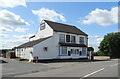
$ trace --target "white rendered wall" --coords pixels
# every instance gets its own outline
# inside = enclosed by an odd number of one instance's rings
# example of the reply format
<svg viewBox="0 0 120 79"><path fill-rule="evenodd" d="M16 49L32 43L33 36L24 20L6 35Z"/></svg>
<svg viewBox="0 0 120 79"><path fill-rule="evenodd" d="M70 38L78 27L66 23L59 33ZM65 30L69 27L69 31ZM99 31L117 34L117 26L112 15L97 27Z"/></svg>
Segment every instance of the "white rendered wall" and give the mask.
<svg viewBox="0 0 120 79"><path fill-rule="evenodd" d="M44 23L45 22L45 29L41 30L40 29L40 25L37 32L37 34L36 32L35 37L30 39L30 41L42 38L48 37L53 35L53 29L43 20L41 23Z"/></svg>
<svg viewBox="0 0 120 79"><path fill-rule="evenodd" d="M54 36L54 41L56 45L58 48L56 48L59 49L59 39L59 34L72 35L76 37L76 44L79 44L79 37L84 37L84 44L88 46L87 42L88 40L87 41L87 36L80 35L68 33L58 32L54 32L53 38ZM75 54L70 56L59 56L60 59L64 59L73 58L87 58L87 47L86 49L86 53L84 55L80 55L76 54L75 56ZM67 52L71 50L72 49L79 49L79 51L82 51L82 47L67 47ZM58 50L58 54L59 52L59 50ZM66 41L66 38L65 39Z"/></svg>
<svg viewBox="0 0 120 79"><path fill-rule="evenodd" d="M38 56L39 59L57 59L58 57L59 52L58 54L59 50L59 47L57 45L59 44L55 44L54 39L54 37L50 37L52 38L49 38L46 40L38 44L37 44L34 46L33 47L34 50L33 51L34 53L33 54L34 58L36 56ZM48 50L46 51L45 52L44 47L47 47Z"/></svg>
<svg viewBox="0 0 120 79"><path fill-rule="evenodd" d="M89 45L87 44L88 42L87 43L88 39L87 40L88 36L80 35L68 33L60 32L54 32L54 36L56 37L56 40L54 41L59 42L59 34L64 34L65 36L68 35L72 36L72 35L76 37L76 44L79 44L79 37L84 37L84 43L87 47ZM65 39L66 41L66 38Z"/></svg>
<svg viewBox="0 0 120 79"><path fill-rule="evenodd" d="M79 44L79 37L84 37L84 43L87 47L89 45L87 44L88 38L87 40L88 36L80 35L68 33L60 32L54 32L54 37L56 38L55 42L59 43L59 34L64 34L66 37L66 35L70 35L71 36L72 35L76 37L76 44ZM65 39L66 41L66 38Z"/></svg>
<svg viewBox="0 0 120 79"><path fill-rule="evenodd" d="M29 52L33 52L33 48L32 47L29 47L25 48L20 48L16 49L16 57L21 57L19 58L24 59L33 60L33 57L31 53Z"/></svg>
<svg viewBox="0 0 120 79"><path fill-rule="evenodd" d="M33 48L24 48L24 51L23 52L21 51L20 50L21 56L17 56L19 57L31 60L34 60L32 59L36 56L38 56L39 59L57 59L61 58L59 59L72 58L86 58L87 56L87 51L85 54L83 55L75 54L77 55L73 54L70 56L59 56L59 34L71 35L76 36L76 43L79 44L79 37L82 37L87 38L87 36L80 35L67 33L59 32L54 32L53 36L44 41L41 42L33 46ZM67 52L71 50L72 49L79 49L79 51L82 51L82 47L67 47ZM84 39L84 44L87 45L87 39ZM46 51L44 51L44 47L46 47L49 49ZM33 57L30 52L30 51L33 51ZM87 50L87 49L86 47L86 52ZM66 38L65 39L66 41Z"/></svg>

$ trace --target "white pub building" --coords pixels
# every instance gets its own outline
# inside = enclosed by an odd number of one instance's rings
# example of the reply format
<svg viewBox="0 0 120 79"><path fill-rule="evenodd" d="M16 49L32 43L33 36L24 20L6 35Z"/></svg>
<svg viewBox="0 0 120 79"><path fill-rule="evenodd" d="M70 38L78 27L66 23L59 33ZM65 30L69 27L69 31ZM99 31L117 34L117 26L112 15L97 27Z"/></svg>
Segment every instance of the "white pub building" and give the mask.
<svg viewBox="0 0 120 79"><path fill-rule="evenodd" d="M46 20L43 20L41 23L39 28L37 32L34 36L30 37L30 41L21 45L16 48L16 57L20 57L22 59L29 59L27 60L32 61L36 59L40 60L51 59L74 59L83 58L87 58L87 53L88 39L88 35L76 27L71 25L68 25L60 23L50 21Z"/></svg>

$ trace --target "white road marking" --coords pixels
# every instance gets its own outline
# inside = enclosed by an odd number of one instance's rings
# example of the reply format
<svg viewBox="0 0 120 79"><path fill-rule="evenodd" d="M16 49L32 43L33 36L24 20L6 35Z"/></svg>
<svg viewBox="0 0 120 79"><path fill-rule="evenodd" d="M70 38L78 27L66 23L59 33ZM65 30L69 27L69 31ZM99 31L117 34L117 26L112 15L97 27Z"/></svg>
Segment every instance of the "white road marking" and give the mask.
<svg viewBox="0 0 120 79"><path fill-rule="evenodd" d="M110 66L112 67L118 65L119 63L111 65Z"/></svg>
<svg viewBox="0 0 120 79"><path fill-rule="evenodd" d="M95 71L87 75L83 76L83 78L87 77L94 74L103 70L105 69L103 67L102 69ZM82 79L81 77L80 79Z"/></svg>

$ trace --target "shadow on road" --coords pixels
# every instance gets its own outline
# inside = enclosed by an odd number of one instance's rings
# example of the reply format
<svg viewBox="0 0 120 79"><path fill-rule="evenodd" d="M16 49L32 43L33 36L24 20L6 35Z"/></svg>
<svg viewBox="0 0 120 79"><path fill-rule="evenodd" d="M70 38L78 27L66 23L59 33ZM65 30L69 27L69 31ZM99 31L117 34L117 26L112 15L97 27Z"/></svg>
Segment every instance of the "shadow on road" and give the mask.
<svg viewBox="0 0 120 79"><path fill-rule="evenodd" d="M106 61L110 61L110 59L105 59L103 60L104 59L99 60L101 59L97 60L98 59L92 60L87 60L89 59L85 60L83 60L77 59L79 60L75 59L68 59L70 60L66 59L62 60L64 59L60 60L41 60L37 62L40 63L60 63L64 62L62 63L67 62L97 62Z"/></svg>
<svg viewBox="0 0 120 79"><path fill-rule="evenodd" d="M5 61L0 59L0 63L9 63Z"/></svg>

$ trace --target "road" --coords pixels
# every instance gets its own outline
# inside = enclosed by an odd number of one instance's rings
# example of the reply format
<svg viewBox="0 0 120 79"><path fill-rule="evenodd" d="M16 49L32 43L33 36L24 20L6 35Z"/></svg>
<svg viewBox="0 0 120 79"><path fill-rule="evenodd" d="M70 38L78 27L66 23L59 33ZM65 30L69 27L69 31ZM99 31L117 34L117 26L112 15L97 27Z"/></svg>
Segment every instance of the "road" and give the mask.
<svg viewBox="0 0 120 79"><path fill-rule="evenodd" d="M3 58L1 59L5 62L2 64L2 76L5 77L10 77L16 75L26 74L35 72L44 71L51 69L53 68L51 67L49 67L45 65L42 65L42 63L34 64L36 63L31 63L23 61L18 61L14 59L7 59Z"/></svg>
<svg viewBox="0 0 120 79"><path fill-rule="evenodd" d="M14 77L80 77L84 78L89 77L118 77L118 66L119 62L118 64L118 59L111 59L113 60L105 61L97 61L91 62L79 63L66 65L62 67L58 68L45 71L41 71L36 73L31 73L22 75L18 75Z"/></svg>

